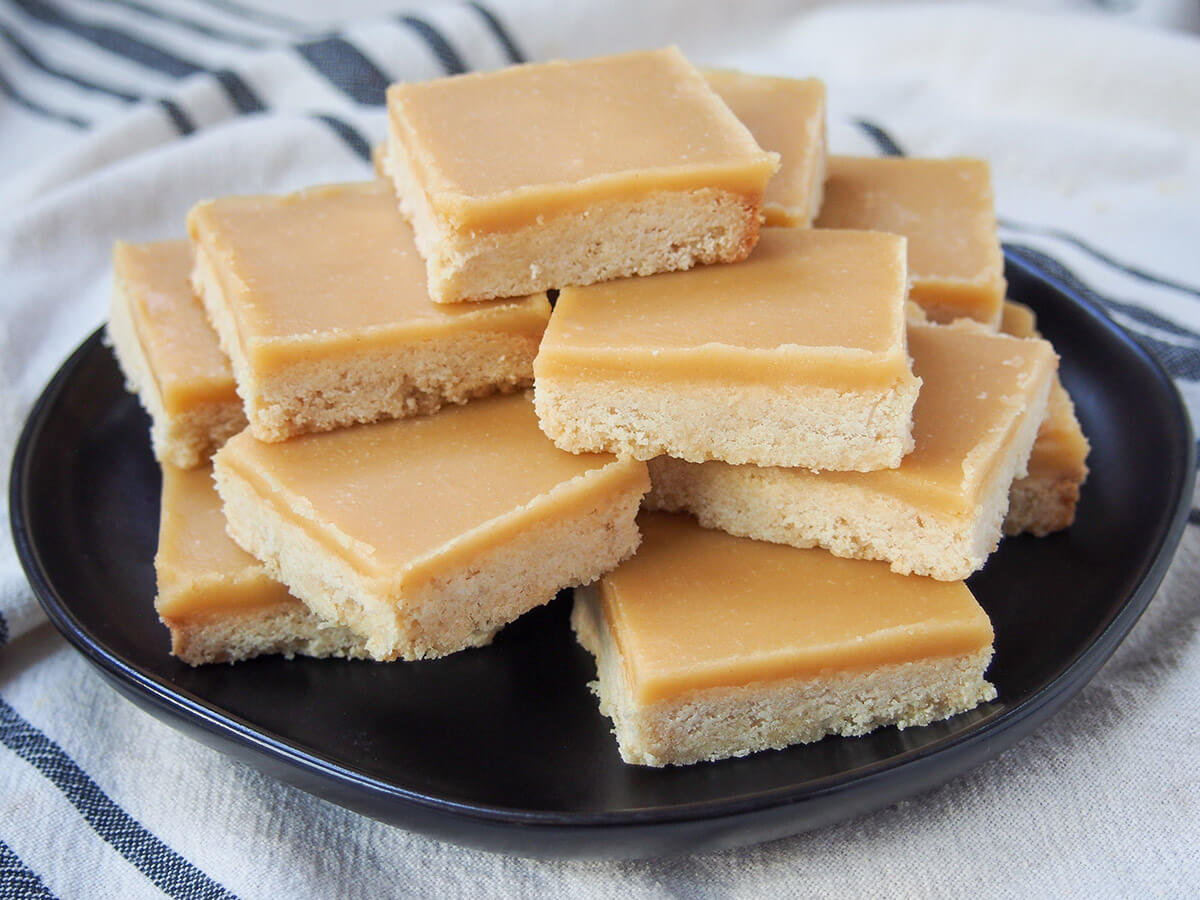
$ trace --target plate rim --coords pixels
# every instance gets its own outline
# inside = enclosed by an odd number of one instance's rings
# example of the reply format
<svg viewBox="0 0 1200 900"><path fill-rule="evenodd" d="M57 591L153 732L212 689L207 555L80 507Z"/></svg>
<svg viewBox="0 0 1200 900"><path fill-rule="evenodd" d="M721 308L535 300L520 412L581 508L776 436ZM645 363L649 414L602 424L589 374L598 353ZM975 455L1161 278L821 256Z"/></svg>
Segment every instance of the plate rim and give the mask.
<svg viewBox="0 0 1200 900"><path fill-rule="evenodd" d="M645 809L582 811L532 810L444 798L402 787L352 769L316 753L291 746L284 737L215 707L184 689L172 686L94 640L54 587L27 526L28 500L26 489L33 463L31 451L64 387L97 343L107 345L104 324L91 333L61 365L30 410L15 448L9 478L9 514L14 546L33 593L55 628L130 701L144 700L172 716L167 723L176 728L197 725L212 736L304 774L367 795L374 803L399 804L488 826L522 826L584 833L600 829L727 820L840 794L898 774L936 756L953 763L939 784L1002 752L1042 724L1091 680L1140 618L1167 573L1185 529L1196 471L1196 448L1190 416L1174 382L1157 358L1078 288L1005 245L1005 263L1046 284L1081 307L1140 358L1176 410L1175 422L1183 438L1183 476L1173 509L1154 554L1115 615L1051 678L1018 705L985 717L965 731L863 766L803 782L720 799L700 800ZM883 806L914 791L887 792L875 806Z"/></svg>

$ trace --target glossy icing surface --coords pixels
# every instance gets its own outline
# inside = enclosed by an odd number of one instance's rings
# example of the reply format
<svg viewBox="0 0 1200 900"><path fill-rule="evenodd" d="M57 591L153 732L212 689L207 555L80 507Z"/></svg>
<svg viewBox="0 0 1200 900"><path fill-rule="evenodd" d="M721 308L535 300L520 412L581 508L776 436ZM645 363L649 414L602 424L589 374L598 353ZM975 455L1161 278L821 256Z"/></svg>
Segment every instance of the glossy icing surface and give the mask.
<svg viewBox="0 0 1200 900"><path fill-rule="evenodd" d="M238 401L229 360L220 348L216 333L209 323L202 305L194 295L189 280L192 264L191 247L185 239L138 244L118 242L114 250L114 269L117 289L128 304L136 335L168 413L182 413L198 403Z"/></svg>
<svg viewBox="0 0 1200 900"><path fill-rule="evenodd" d="M446 408L434 415L358 426L272 444L258 442L248 432L234 437L220 452L220 461L252 485L265 503L367 575L385 577L414 572L435 557L442 564L504 541L514 528L581 509L596 500L597 493L647 479L644 464L619 460L608 454L572 454L558 449L540 430L531 401L521 393Z"/></svg>
<svg viewBox="0 0 1200 900"><path fill-rule="evenodd" d="M486 229L500 220L534 220L564 204L572 205L616 195L643 194L657 190L708 187L760 196L778 160L762 150L708 86L701 74L674 48L568 62L560 61L512 67L500 71L391 86L387 95L393 138L403 144L418 178L438 214L458 224Z"/></svg>
<svg viewBox="0 0 1200 900"><path fill-rule="evenodd" d="M163 618L175 619L227 609L271 605L288 601L297 603L284 586L270 578L261 563L239 547L227 536L221 502L213 483L211 467L205 466L185 471L164 463L158 551L155 560L159 591L155 607Z"/></svg>
<svg viewBox="0 0 1200 900"><path fill-rule="evenodd" d="M534 373L543 374L554 368L607 367L635 378L639 373L676 374L681 378L756 375L783 380L792 375L869 382L895 379L907 373L904 304L906 282L903 238L878 233L767 228L750 258L740 264L704 266L684 272L618 280L562 290L541 346Z"/></svg>
<svg viewBox="0 0 1200 900"><path fill-rule="evenodd" d="M727 70L704 70L706 79L763 148L780 154L780 170L769 180L764 197L764 212L767 226L808 226L811 222L814 193L822 186L815 181L823 175L824 155L826 95L824 84L819 79L797 79L753 75Z"/></svg>
<svg viewBox="0 0 1200 900"><path fill-rule="evenodd" d="M622 652L632 690L641 702L650 703L698 689L843 671L861 671L879 666L970 653L991 645L993 628L964 583L893 574L885 563L842 559L818 549L800 549L741 538L700 527L691 517L644 513L639 519L644 541L637 554L598 582L605 620Z"/></svg>
<svg viewBox="0 0 1200 900"><path fill-rule="evenodd" d="M241 340L248 353L257 348L268 358L271 346L284 346L291 356L305 346L322 347L341 342L346 352L364 352L374 344L481 328L538 334L544 327L550 310L545 295L465 304L439 304L429 299L425 267L409 227L388 184L377 181L317 187L291 195L226 197L200 204L189 214L189 229L234 314Z"/></svg>

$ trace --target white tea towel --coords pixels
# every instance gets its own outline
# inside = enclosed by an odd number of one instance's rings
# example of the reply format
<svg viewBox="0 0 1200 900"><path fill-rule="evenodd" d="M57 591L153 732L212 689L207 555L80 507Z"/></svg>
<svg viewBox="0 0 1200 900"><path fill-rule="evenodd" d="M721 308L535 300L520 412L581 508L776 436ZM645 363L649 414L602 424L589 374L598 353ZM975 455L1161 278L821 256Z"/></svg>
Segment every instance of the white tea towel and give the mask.
<svg viewBox="0 0 1200 900"><path fill-rule="evenodd" d="M382 97L386 83L557 56L577 56L677 43L697 62L827 80L834 152L980 156L991 159L1005 238L1064 266L1165 363L1194 414L1200 404L1200 39L1121 20L1121 11L1051 14L978 6L824 5L758 0L736 4L618 0L589 6L543 0L433 3L388 13L380 0L346 0L332 25L301 17L295 4L268 7L238 0L10 0L0 6L0 469L7 473L20 424L59 363L105 318L111 242L181 235L186 210L201 198L369 177L368 148L383 135ZM472 851L388 827L281 785L182 736L124 701L44 622L6 536L0 539L0 897L570 896L1194 896L1200 879L1200 528L1190 525L1163 588L1129 638L1093 682L1053 720L1009 752L938 789L871 816L767 845L690 857L632 862L537 861ZM1166 20L1188 25L1192 4L1159 2Z"/></svg>

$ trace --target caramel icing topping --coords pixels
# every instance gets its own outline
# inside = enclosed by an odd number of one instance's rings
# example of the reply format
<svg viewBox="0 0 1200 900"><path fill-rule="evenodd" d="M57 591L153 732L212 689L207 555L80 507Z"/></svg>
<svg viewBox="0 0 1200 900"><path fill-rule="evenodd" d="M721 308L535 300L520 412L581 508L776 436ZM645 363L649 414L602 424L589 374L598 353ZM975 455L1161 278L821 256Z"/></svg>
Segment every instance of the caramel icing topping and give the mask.
<svg viewBox="0 0 1200 900"><path fill-rule="evenodd" d="M247 431L233 438L220 452L221 463L249 482L266 504L367 576L411 582L504 541L533 523L575 512L625 486L649 484L644 464L603 454L574 455L560 450L540 431L532 403L523 393L480 400L443 410L434 415L359 426L270 444L257 441Z"/></svg>
<svg viewBox="0 0 1200 900"><path fill-rule="evenodd" d="M825 86L819 79L798 79L753 75L727 70L705 70L704 75L711 86L764 149L780 154L780 169L768 183L764 197L764 212L767 226L809 226L816 211L825 165Z"/></svg>
<svg viewBox="0 0 1200 900"><path fill-rule="evenodd" d="M1028 465L1029 475L1034 477L1069 478L1082 481L1088 473L1086 460L1090 450L1090 445L1082 430L1071 398L1056 375L1052 385L1046 417L1041 426ZM1005 301L1001 329L1005 333L1024 338L1038 337L1035 314L1028 306L1011 301Z"/></svg>
<svg viewBox="0 0 1200 900"><path fill-rule="evenodd" d="M645 513L638 518L644 541L636 555L600 580L598 588L606 622L621 652L631 689L640 703L654 703L700 689L852 671L978 652L991 645L993 634L989 620L964 583L893 574L885 563L838 558L820 549L802 549L756 541L702 528L689 517Z"/></svg>
<svg viewBox="0 0 1200 900"><path fill-rule="evenodd" d="M556 373L571 377L590 371L623 378L748 379L783 382L799 379L816 384L875 384L910 377L905 342L905 273L903 239L888 234L767 228L750 258L740 264L704 266L691 270L562 289L535 363L535 377Z"/></svg>
<svg viewBox="0 0 1200 900"><path fill-rule="evenodd" d="M908 260L913 299L944 319L946 310L957 307L960 313L996 325L1004 295L1003 259L997 235L994 200L987 162L970 159L933 159L861 158L830 156L823 204L815 225L820 228L848 228L880 230L908 237Z"/></svg>
<svg viewBox="0 0 1200 900"><path fill-rule="evenodd" d="M214 487L211 467L205 466L185 471L164 463L158 551L155 560L159 591L155 607L162 618L177 620L223 610L273 605L284 602L299 603L281 584L269 577L261 563L236 545L227 535L220 499Z"/></svg>
<svg viewBox="0 0 1200 900"><path fill-rule="evenodd" d="M428 296L425 265L389 185L379 181L317 187L291 195L226 197L197 205L189 215L189 230L204 259L202 268L212 273L234 314L243 350L262 366L335 350L358 353L406 339L417 340L458 331L481 330L536 334L543 330L550 311L546 295L464 304L437 304Z"/></svg>
<svg viewBox="0 0 1200 900"><path fill-rule="evenodd" d="M218 402L238 402L230 362L219 346L217 336L207 319L202 305L193 294L189 281L192 262L190 246L185 239L139 244L118 242L114 250L115 280L130 309L136 335L167 413L180 413L200 404Z"/></svg>
<svg viewBox="0 0 1200 900"><path fill-rule="evenodd" d="M913 412L915 448L896 469L864 473L825 472L817 476L797 471L797 477L818 477L866 487L949 512L971 509L1016 435L1023 411L1056 370L1056 356L1047 341L1021 339L982 330L911 324L908 333L914 373L924 380Z"/></svg>
<svg viewBox="0 0 1200 900"><path fill-rule="evenodd" d="M641 195L660 190L718 189L759 197L777 165L777 156L764 152L706 83L702 75L674 48L574 61L554 61L425 82L392 85L387 94L392 138L404 148L437 216L457 226L486 231L525 223L612 197Z"/></svg>

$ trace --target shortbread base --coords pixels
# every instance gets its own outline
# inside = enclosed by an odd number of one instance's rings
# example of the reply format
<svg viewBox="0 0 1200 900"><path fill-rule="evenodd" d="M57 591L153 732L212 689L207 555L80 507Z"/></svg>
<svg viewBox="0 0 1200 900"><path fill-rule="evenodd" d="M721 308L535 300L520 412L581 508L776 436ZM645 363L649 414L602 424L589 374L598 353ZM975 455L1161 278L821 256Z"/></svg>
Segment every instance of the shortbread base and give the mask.
<svg viewBox="0 0 1200 900"><path fill-rule="evenodd" d="M1004 523L1004 534L1011 536L1026 533L1041 537L1067 529L1073 524L1082 480L1071 477L1031 476L1014 481L1011 491L1009 507Z"/></svg>
<svg viewBox="0 0 1200 900"><path fill-rule="evenodd" d="M890 724L902 728L924 725L964 712L996 697L995 688L982 677L993 655L991 646L967 655L883 666L867 671L825 673L817 676L696 690L652 704L640 704L630 691L623 659L591 591L577 590L571 621L579 642L596 657L598 680L591 685L599 700L601 713L611 718L621 757L626 763L657 767L717 760L818 740L827 735L858 736Z"/></svg>
<svg viewBox="0 0 1200 900"><path fill-rule="evenodd" d="M296 364L277 374L254 380L251 432L265 442L283 441L298 435L388 419L430 414L448 404L460 404L496 393L508 393L529 387L533 382L532 364L539 345L540 336L499 332L467 332L408 346L372 351Z"/></svg>
<svg viewBox="0 0 1200 900"><path fill-rule="evenodd" d="M219 336L222 349L230 356L237 385L253 435L263 442L281 442L298 435L388 419L429 414L448 404L460 404L494 393L515 391L529 386L533 380L532 364L540 342L540 334L478 328L420 340L394 340L386 343L376 335L377 347L360 346L278 366L271 374L262 374L252 364L207 255L201 248L197 253L193 283Z"/></svg>
<svg viewBox="0 0 1200 900"><path fill-rule="evenodd" d="M634 519L647 484L643 478L616 489L570 515L535 523L472 558L470 562L424 582L408 587L401 576L393 579L365 575L257 496L250 484L216 459L215 477L234 541L262 561L270 575L283 583L321 619L338 622L367 637L366 654L379 660L432 658L488 643L499 628L526 612L551 600L561 588L592 582L634 552L641 539ZM600 477L605 470L593 470L579 478Z"/></svg>
<svg viewBox="0 0 1200 900"><path fill-rule="evenodd" d="M535 387L535 405L541 428L560 448L575 453L605 451L646 461L664 455L697 463L716 459L727 463L842 471L868 471L896 467L913 446L912 413L921 381L912 375L882 389L849 391L808 386L679 384L667 381L569 380L539 373Z"/></svg>
<svg viewBox="0 0 1200 900"><path fill-rule="evenodd" d="M608 198L588 208L567 211L525 226L487 231L457 230L436 215L394 131L388 163L402 210L413 225L418 247L427 264L430 297L439 303L521 296L551 289L687 269L699 264L738 262L747 257L758 240L762 197L710 188L684 191L658 191L631 198Z"/></svg>
<svg viewBox="0 0 1200 900"><path fill-rule="evenodd" d="M365 655L362 639L345 627L322 622L299 600L291 600L264 606L227 610L215 610L191 616L162 618L171 633L172 654L192 666L214 663L230 663L265 655L282 655L290 659L295 656L361 658Z"/></svg>
<svg viewBox="0 0 1200 900"><path fill-rule="evenodd" d="M237 397L221 402L200 403L183 413L168 414L126 303L118 296L113 304L106 330L107 341L113 350L129 391L135 394L151 419L150 435L153 453L157 460L184 469L194 468L202 464L231 437L246 427L247 421L241 401Z"/></svg>

